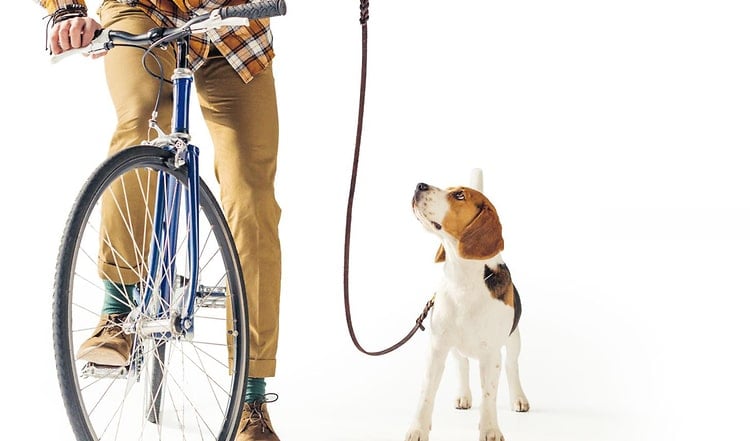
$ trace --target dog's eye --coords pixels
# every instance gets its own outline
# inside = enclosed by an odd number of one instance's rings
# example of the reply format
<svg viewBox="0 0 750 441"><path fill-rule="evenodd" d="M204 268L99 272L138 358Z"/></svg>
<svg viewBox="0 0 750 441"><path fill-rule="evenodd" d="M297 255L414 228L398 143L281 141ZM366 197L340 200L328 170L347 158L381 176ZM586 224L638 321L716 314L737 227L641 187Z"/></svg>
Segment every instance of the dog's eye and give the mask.
<svg viewBox="0 0 750 441"><path fill-rule="evenodd" d="M463 191L458 191L453 193L453 198L457 200L465 200L465 195Z"/></svg>

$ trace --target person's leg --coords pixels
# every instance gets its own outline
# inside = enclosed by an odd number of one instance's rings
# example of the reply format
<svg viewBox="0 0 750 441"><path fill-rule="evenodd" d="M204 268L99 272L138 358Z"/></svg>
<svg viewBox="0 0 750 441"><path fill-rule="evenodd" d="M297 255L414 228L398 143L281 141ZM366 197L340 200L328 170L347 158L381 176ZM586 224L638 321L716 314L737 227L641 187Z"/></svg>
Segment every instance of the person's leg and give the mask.
<svg viewBox="0 0 750 441"><path fill-rule="evenodd" d="M196 88L205 120L211 135L215 151L215 172L220 186L221 200L228 222L236 243L245 281L250 316L251 340L249 372L251 376L263 378L275 376L279 307L281 267L281 255L278 230L281 211L275 198L274 189L278 144L278 119L273 75L270 66L246 85L223 58L211 58L196 74Z"/></svg>
<svg viewBox="0 0 750 441"><path fill-rule="evenodd" d="M260 420L269 423L265 407L265 378L275 376L278 339L281 268L281 254L278 229L281 211L275 198L274 186L278 147L278 120L274 80L270 65L246 85L224 58L217 54L195 73L196 87L202 111L215 148L215 173L220 186L221 199L237 248L244 276L250 321L250 354L247 402L258 404L250 410L265 414ZM267 438L255 434L243 439L277 439L271 435Z"/></svg>
<svg viewBox="0 0 750 441"><path fill-rule="evenodd" d="M142 67L143 50L129 47L115 47L104 58L105 73L117 120L116 128L110 142L109 155L113 154L125 148L143 143L149 136L148 122L154 109L156 98L161 86L161 97L158 110L158 123L165 131L169 131L172 109L172 93L170 85L155 78ZM140 278L137 271L143 271L139 256L145 255L140 251L148 248L150 237L143 229L149 227L144 223L134 225L131 231L123 227L122 207L127 207L130 220L142 220L148 217L144 216L145 204L124 204L124 193L139 194L144 180L130 176L123 186L115 187L105 200L102 212L102 247L100 255L100 267L102 278L116 283L135 284ZM103 3L99 13L104 27L135 33L145 32L157 26L146 14L137 7L110 0ZM165 75L169 78L175 64L173 51L158 50L153 52L159 59ZM147 63L152 70L158 72L155 61L149 57Z"/></svg>
<svg viewBox="0 0 750 441"><path fill-rule="evenodd" d="M125 364L129 355L120 352L129 351L129 344L122 344L122 333L112 331L133 306L133 287L140 279L139 272L144 271L143 256L149 245L150 235L143 232L151 231L144 214L147 204L139 204L134 200L126 201L126 194L142 194L144 183L149 181L142 176L139 180L132 172L123 181L123 185L112 186L103 196L99 268L105 291L101 322L91 338L79 348L78 357L95 363L110 364L119 358ZM143 50L135 48L115 47L103 59L107 83L117 119L116 127L110 142L109 156L129 146L140 144L149 137L148 121L153 111L158 90L162 88L158 122L164 130L168 130L171 117L171 88L168 83L162 83L143 69L142 60ZM139 8L111 0L105 0L99 11L101 22L104 27L136 33L145 32L157 25ZM166 75L170 76L175 63L173 51L154 51L161 61ZM157 67L153 59L148 64L152 69ZM154 195L152 187L145 194ZM153 178L149 185L153 186Z"/></svg>

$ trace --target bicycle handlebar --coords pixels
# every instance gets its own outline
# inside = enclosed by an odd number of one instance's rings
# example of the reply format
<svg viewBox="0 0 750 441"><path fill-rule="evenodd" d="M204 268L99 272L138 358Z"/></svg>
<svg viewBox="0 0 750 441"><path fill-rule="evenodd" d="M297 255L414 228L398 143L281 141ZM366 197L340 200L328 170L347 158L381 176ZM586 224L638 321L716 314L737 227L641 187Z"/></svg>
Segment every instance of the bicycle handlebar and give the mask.
<svg viewBox="0 0 750 441"><path fill-rule="evenodd" d="M222 7L211 12L194 17L183 26L176 28L154 28L143 34L132 34L128 32L106 29L100 29L89 45L81 48L71 49L60 54L51 56L51 62L55 63L73 54L80 54L89 55L105 52L120 44L133 45L146 48L155 44L164 44L192 34L202 33L223 26L234 26L247 25L249 20L286 15L286 5L284 0L251 0L251 2L239 5Z"/></svg>

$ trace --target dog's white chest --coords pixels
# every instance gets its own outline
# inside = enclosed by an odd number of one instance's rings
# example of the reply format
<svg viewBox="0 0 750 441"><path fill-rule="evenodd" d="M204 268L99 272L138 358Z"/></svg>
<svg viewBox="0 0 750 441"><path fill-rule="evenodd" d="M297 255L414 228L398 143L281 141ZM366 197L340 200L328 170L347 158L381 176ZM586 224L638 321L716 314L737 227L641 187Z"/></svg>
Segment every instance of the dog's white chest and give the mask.
<svg viewBox="0 0 750 441"><path fill-rule="evenodd" d="M457 283L449 279L444 280L436 295L434 310L431 323L433 336L438 344L445 345L456 349L466 356L474 358L478 358L489 351L498 351L506 342L513 324L514 310L503 302L492 297L483 282L481 277L478 282L465 282Z"/></svg>

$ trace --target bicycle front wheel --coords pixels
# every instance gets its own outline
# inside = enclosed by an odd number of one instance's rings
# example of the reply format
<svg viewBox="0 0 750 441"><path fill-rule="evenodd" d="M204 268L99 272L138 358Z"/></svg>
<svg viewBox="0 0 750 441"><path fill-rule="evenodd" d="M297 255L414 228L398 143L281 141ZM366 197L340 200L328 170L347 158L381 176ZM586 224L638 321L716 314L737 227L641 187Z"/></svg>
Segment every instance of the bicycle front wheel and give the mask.
<svg viewBox="0 0 750 441"><path fill-rule="evenodd" d="M174 168L173 153L153 146L136 146L115 154L102 163L89 178L76 199L65 228L57 263L53 300L53 339L58 379L71 426L78 440L233 440L241 413L247 371L248 343L247 306L237 252L222 211L205 182L200 182L197 223L185 214L187 203L168 205L166 211L179 210L179 216L172 217L174 225L168 225L156 218L160 199L156 194L159 181L172 181L162 193L179 194L188 184L184 168ZM119 304L121 321L111 324L129 343L126 366L105 365L83 360L79 348L94 335L106 305ZM154 323L174 324L188 305L184 300L195 252L198 256L197 280L193 281L197 293L190 330L174 325L153 333ZM199 226L198 247L188 247L190 230ZM154 252L162 256L168 248L168 261L150 262ZM170 232L159 241L152 240L163 226Z"/></svg>

